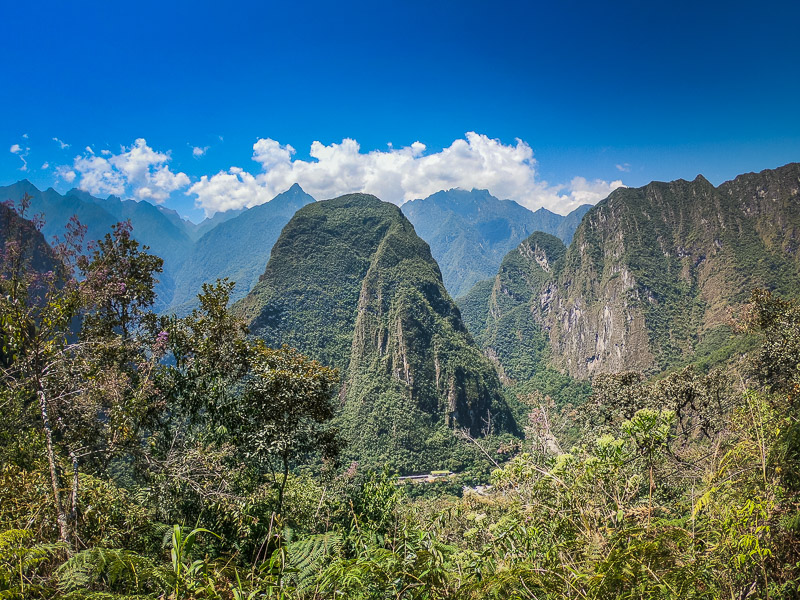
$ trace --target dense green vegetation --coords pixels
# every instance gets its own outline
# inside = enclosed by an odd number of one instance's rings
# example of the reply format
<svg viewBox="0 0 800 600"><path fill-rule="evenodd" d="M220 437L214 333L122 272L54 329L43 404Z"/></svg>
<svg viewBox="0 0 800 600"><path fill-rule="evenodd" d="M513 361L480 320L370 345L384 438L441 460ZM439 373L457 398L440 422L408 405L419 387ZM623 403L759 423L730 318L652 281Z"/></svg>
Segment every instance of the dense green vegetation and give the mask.
<svg viewBox="0 0 800 600"><path fill-rule="evenodd" d="M358 195L306 206L285 229L256 291L230 311L231 282L204 285L195 310L183 318L159 316L154 309L162 261L134 239L125 221L84 249L85 228L73 220L53 247L46 246L39 221L27 221L28 197L15 211L0 206L0 598L186 599L510 599L796 598L800 593L800 301L786 299L796 284L789 271L778 271L772 289L752 292L745 307L700 334L691 348L654 377L636 372L597 375L586 383L545 367L553 350L531 314L550 285L564 277L569 254L556 238L537 233L507 257L491 286L480 286L462 312L492 356L507 386L502 391L492 366L473 343L426 247L396 207ZM794 218L781 207L768 217L786 229L758 225L764 247L792 249ZM784 197L767 175L765 184L713 192L715 198ZM397 484L395 467L456 472L431 484ZM649 240L625 256L633 264L662 260ZM671 342L683 344L678 312L664 312ZM585 243L584 250L612 260L610 246ZM720 253L747 236L721 240ZM671 279L680 263L658 266ZM259 337L250 336L241 316L246 315ZM512 415L523 431L505 427Z"/></svg>
<svg viewBox="0 0 800 600"><path fill-rule="evenodd" d="M549 367L551 350L548 337L542 327L540 299L547 286L556 280L563 267L566 248L557 237L541 232L535 232L505 256L494 279L480 282L465 296L457 300L466 324L480 346L494 360L509 394L512 398L527 399L532 396L552 399L558 407L579 406L588 398L590 387L587 382L578 381ZM518 418L524 418L525 404L513 403Z"/></svg>
<svg viewBox="0 0 800 600"><path fill-rule="evenodd" d="M446 467L457 471L466 467L458 441L451 435L451 427L465 427L473 437L516 430L495 371L470 338L453 303L442 284L441 275L426 243L422 241L397 207L370 196L357 194L307 205L296 213L276 243L263 277L250 294L235 306L236 312L244 316L252 332L274 348L286 343L324 364L335 366L341 375L341 414L338 421L348 442L346 457L369 466L390 465L405 473Z"/></svg>
<svg viewBox="0 0 800 600"><path fill-rule="evenodd" d="M759 342L751 362L735 372L699 373L690 367L650 382L637 372L597 377L590 400L578 411L532 400L524 440L469 442L494 468L491 489L460 495L457 483L474 481L446 478L433 495L397 484L389 471L367 473L357 463L337 465L340 438L331 426L337 374L290 349L272 350L246 337L244 327L226 308L231 284L206 285L198 309L184 319L158 319L152 312L154 278L161 266L120 224L83 258L74 252L81 228L74 228L48 260L29 223L8 215L5 220L0 315L3 336L0 441L0 592L5 598L186 599L352 599L793 598L800 592L800 411L800 305L759 290L739 325ZM62 265L57 272L38 268L57 257Z"/></svg>

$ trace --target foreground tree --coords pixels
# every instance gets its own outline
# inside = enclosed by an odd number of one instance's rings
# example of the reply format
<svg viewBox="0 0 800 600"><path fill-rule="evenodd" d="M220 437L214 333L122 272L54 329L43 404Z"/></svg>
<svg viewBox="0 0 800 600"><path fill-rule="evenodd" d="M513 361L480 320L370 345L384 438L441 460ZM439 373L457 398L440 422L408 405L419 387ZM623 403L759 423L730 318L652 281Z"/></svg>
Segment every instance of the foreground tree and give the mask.
<svg viewBox="0 0 800 600"><path fill-rule="evenodd" d="M133 439L151 399L151 375L157 359L146 340L147 324L153 319L146 313L153 300L153 273L161 270L161 260L146 253L130 235L130 225L118 224L106 238L90 248L91 256L81 256L81 242L85 229L72 220L62 241L49 250L38 230L39 223L24 220L29 198L24 199L17 216L7 215L1 264L0 320L3 343L3 394L24 407L35 397L39 421L52 486L52 504L61 541L74 542L78 505L79 463L91 460L96 466L107 464L114 451ZM65 464L70 466L70 486L62 481ZM75 277L76 266L80 271L82 279Z"/></svg>
<svg viewBox="0 0 800 600"><path fill-rule="evenodd" d="M53 408L70 392L59 385L54 373L65 360L69 349L70 325L78 313L80 304L77 282L72 278L71 265L81 231L74 222L69 242L61 245L61 254L48 249L40 232L40 222L25 219L31 198L24 196L17 215L13 206L4 205L4 242L0 259L0 323L2 327L3 391L8 400L28 405L35 399L38 410L53 494L53 505L61 541L68 541L70 537L70 524L75 519L76 494L70 499L63 497L57 445L58 416Z"/></svg>
<svg viewBox="0 0 800 600"><path fill-rule="evenodd" d="M292 467L336 457L340 444L337 432L331 425L335 410L331 399L338 380L336 373L288 348L272 349L248 337L245 325L227 308L233 283L223 280L203 287L199 308L183 319L171 318L162 323L169 350L169 366L160 371L157 385L169 401L158 429L153 432L145 475L159 496L158 506L181 507L163 516L165 520L190 522L203 514L216 532L254 539L268 535L264 527L284 511L284 499Z"/></svg>
<svg viewBox="0 0 800 600"><path fill-rule="evenodd" d="M299 462L300 457L318 451L324 459L333 459L338 455L340 444L337 431L328 424L335 414L331 398L338 380L336 371L304 357L297 350L286 347L276 350L268 348L262 343L256 341L251 348L251 373L238 411L241 416L241 431L246 441L247 455L268 467L279 492L275 511L280 514L283 509L284 493L291 464Z"/></svg>

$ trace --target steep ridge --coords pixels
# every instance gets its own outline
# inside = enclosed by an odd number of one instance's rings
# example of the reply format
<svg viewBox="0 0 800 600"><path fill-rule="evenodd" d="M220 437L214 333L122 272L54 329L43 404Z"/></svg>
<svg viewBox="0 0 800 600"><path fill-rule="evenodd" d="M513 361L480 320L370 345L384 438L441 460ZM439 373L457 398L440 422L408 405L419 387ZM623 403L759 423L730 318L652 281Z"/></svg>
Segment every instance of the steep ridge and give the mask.
<svg viewBox="0 0 800 600"><path fill-rule="evenodd" d="M200 238L218 225L238 216L247 209L232 209L222 212L218 212L195 225L194 230L194 240L200 239Z"/></svg>
<svg viewBox="0 0 800 600"><path fill-rule="evenodd" d="M424 199L407 202L402 207L403 212L415 227L419 236L429 243L433 256L441 267L446 288L455 297L463 295L477 282L494 276L504 256L534 231L541 231L559 236L568 245L581 218L592 207L588 205L581 206L565 217L542 208L533 212L511 200L498 200L486 190L470 190L452 189L434 194Z"/></svg>
<svg viewBox="0 0 800 600"><path fill-rule="evenodd" d="M271 250L282 229L298 209L314 201L313 197L305 193L299 185L294 184L290 189L266 203L253 207L230 219L221 221L213 228L208 231L194 244L188 257L176 276L176 289L170 309L180 315L185 314L195 307L203 283L212 283L219 278L226 277L237 283L231 298L237 300L245 296L257 282L269 259Z"/></svg>
<svg viewBox="0 0 800 600"><path fill-rule="evenodd" d="M260 282L234 309L247 319L252 332L271 345L289 344L321 362L337 367L341 377L341 424L350 441L352 457L379 463L389 461L405 471L437 467L444 458L440 451L452 437L446 428L460 426L478 435L488 428L498 431L515 429L494 369L473 342L441 281L441 274L426 245L397 207L365 194L354 194L305 206L297 212L281 233Z"/></svg>
<svg viewBox="0 0 800 600"><path fill-rule="evenodd" d="M463 310L464 321L488 356L493 358L503 379L507 383L530 380L538 370L545 367L548 356L548 340L538 320L537 305L543 292L558 276L563 267L566 248L561 240L549 234L537 231L506 255L495 278L482 285L477 285L459 303Z"/></svg>
<svg viewBox="0 0 800 600"><path fill-rule="evenodd" d="M747 300L753 287L764 287L787 295L800 293L800 164L790 164L778 169L742 175L716 188L700 175L693 181L654 182L641 188L618 189L585 216L563 259L563 266L557 276L545 284L530 305L530 312L549 341L550 365L583 379L597 373L635 369L655 373L688 358L705 345L724 346L730 336L729 311ZM480 317L480 294L486 295L488 286L484 283L469 298L465 313L471 322L484 329L491 323L491 311Z"/></svg>
<svg viewBox="0 0 800 600"><path fill-rule="evenodd" d="M24 263L28 265L33 273L45 273L49 271L55 271L63 267L42 234L31 221L22 217L14 210L0 202L0 252L5 252L6 244L10 237L14 239L24 239L28 243L27 252L21 257Z"/></svg>
<svg viewBox="0 0 800 600"><path fill-rule="evenodd" d="M146 201L123 200L116 196L110 196L105 199L95 198L80 190L74 189L66 193L65 198L75 197L96 204L113 216L115 222L130 220L133 227L135 239L150 247L150 251L163 259L165 263L165 270L172 274L179 271L192 245L192 240L184 222L175 220L175 215L167 213L161 208Z"/></svg>

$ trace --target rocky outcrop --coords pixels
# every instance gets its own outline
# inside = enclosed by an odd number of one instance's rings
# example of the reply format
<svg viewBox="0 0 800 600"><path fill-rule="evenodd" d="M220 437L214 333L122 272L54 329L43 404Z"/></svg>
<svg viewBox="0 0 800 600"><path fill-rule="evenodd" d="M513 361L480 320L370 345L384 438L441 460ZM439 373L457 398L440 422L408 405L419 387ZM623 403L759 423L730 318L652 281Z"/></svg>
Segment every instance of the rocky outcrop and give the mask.
<svg viewBox="0 0 800 600"><path fill-rule="evenodd" d="M792 164L773 170L743 175L716 188L700 175L694 181L654 182L642 188L617 190L585 216L566 255L564 269L550 290L540 298L540 322L549 336L553 364L577 377L585 378L596 373L635 369L655 372L692 353L709 333L727 324L731 308L746 301L753 287L764 287L788 294L800 292L800 258L797 241L800 224L800 165Z"/></svg>

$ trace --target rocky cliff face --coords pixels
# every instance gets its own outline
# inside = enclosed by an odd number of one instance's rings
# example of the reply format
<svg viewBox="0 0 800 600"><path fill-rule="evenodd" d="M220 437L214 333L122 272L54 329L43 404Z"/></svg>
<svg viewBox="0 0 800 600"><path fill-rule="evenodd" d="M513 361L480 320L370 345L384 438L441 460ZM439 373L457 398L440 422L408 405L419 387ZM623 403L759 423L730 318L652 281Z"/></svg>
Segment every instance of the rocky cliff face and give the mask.
<svg viewBox="0 0 800 600"><path fill-rule="evenodd" d="M566 253L544 234L537 233L506 256L495 280L479 283L460 303L468 325L487 354L497 362L501 375L513 380L524 379L546 364L580 379L599 373L632 370L656 372L693 355L701 346L718 345L730 337L730 310L746 302L753 287L763 287L785 294L800 294L800 164L790 164L778 169L743 175L716 188L700 175L693 181L655 182L641 188L617 190L585 215Z"/></svg>
<svg viewBox="0 0 800 600"><path fill-rule="evenodd" d="M548 356L547 339L542 330L538 310L539 298L553 283L562 269L566 247L557 237L537 231L527 238L515 249L506 255L495 278L485 285L476 286L467 297L460 301L463 308L465 321L486 353L495 363L502 380L507 384L531 379L537 370L543 367Z"/></svg>
<svg viewBox="0 0 800 600"><path fill-rule="evenodd" d="M800 164L791 164L779 169L743 175L716 188L701 176L690 182L652 183L642 188L617 190L585 216L567 252L564 267L557 280L540 295L539 320L550 339L553 364L577 377L628 369L659 370L693 351L706 335L726 325L730 308L746 301L753 287L764 287L788 294L800 291L800 255L797 248L800 223Z"/></svg>
<svg viewBox="0 0 800 600"><path fill-rule="evenodd" d="M341 377L342 426L349 435L353 455L391 462L406 470L440 466L441 456L431 456L431 438L447 428L463 427L478 435L491 426L495 431L514 429L496 373L469 336L457 308L443 287L441 274L427 247L397 207L361 193L304 206L288 223L274 247L264 275L249 295L235 306L247 319L252 331L271 345L290 344L314 359L338 367Z"/></svg>

